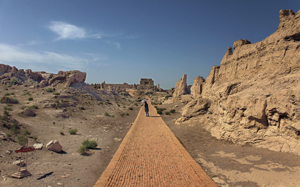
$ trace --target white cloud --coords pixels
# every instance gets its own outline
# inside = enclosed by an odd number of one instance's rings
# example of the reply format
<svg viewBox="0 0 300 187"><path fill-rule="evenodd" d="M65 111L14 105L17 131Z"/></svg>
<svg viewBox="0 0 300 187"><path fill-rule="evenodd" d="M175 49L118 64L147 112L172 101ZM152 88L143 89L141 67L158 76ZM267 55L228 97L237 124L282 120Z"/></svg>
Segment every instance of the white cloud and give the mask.
<svg viewBox="0 0 300 187"><path fill-rule="evenodd" d="M122 48L121 47L121 44L118 42L110 41L105 42L109 44L109 45L113 45L118 49Z"/></svg>
<svg viewBox="0 0 300 187"><path fill-rule="evenodd" d="M0 44L0 63L11 64L22 64L26 63L26 64L34 66L41 65L45 65L54 69L65 70L83 70L87 67L86 66L91 59L87 58L78 57L74 57L69 55L50 52L45 51L43 52L39 52L24 50L17 47L5 44Z"/></svg>
<svg viewBox="0 0 300 187"><path fill-rule="evenodd" d="M48 28L52 31L56 33L59 37L58 36L58 40L63 39L79 39L87 37L85 29L83 28L78 27L74 25L69 24L64 22L52 21Z"/></svg>

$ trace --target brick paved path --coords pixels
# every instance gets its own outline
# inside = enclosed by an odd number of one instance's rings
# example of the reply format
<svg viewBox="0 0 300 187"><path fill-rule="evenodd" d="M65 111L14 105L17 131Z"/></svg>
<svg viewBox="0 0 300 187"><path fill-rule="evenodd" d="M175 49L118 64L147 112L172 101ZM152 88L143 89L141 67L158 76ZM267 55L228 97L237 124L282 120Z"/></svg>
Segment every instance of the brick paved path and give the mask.
<svg viewBox="0 0 300 187"><path fill-rule="evenodd" d="M190 187L195 186L202 187L206 186L215 187L216 185L207 175L203 170L192 158L186 150L180 143L158 114L157 115L155 109L148 100L150 117L145 117L145 113L142 107L135 121L108 166L94 186L94 187L105 186L151 186L155 187L160 186L171 186Z"/></svg>

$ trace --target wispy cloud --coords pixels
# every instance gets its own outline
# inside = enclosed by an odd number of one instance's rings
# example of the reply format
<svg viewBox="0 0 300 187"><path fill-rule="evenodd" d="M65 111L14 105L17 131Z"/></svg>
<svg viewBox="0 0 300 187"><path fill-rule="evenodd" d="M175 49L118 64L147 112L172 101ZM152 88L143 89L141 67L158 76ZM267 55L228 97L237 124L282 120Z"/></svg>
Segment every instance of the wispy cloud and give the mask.
<svg viewBox="0 0 300 187"><path fill-rule="evenodd" d="M84 28L76 27L78 26L73 25L63 22L56 21L52 21L48 27L48 28L59 36L57 39L59 40L62 39L80 39L85 38L87 37L86 32Z"/></svg>
<svg viewBox="0 0 300 187"><path fill-rule="evenodd" d="M108 45L113 45L118 49L122 48L121 47L121 44L118 42L110 41L106 41L106 43L110 44Z"/></svg>
<svg viewBox="0 0 300 187"><path fill-rule="evenodd" d="M42 52L40 52L25 50L21 49L21 48L10 45L0 43L0 63L11 64L32 64L33 66L40 65L45 65L51 67L55 67L55 69L66 70L72 70L74 69L83 70L85 69L87 64L91 61L94 61L90 58L87 58L75 56L71 56L66 54L62 54L51 52L46 51Z"/></svg>

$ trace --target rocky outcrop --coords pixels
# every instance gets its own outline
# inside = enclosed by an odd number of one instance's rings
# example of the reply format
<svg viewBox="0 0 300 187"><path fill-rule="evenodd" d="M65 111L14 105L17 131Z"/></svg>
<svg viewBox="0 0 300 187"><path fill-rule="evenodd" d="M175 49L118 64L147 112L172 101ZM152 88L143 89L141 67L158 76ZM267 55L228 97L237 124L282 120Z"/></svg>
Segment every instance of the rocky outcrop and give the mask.
<svg viewBox="0 0 300 187"><path fill-rule="evenodd" d="M197 97L183 108L182 117L177 120L177 124L192 118L199 119L205 128L214 136L220 139L242 144L252 144L259 147L268 148L272 150L284 152L291 152L300 155L300 145L299 141L300 133L300 46L300 10L296 14L291 10L280 10L280 23L276 31L264 40L253 44L247 40L237 40L233 45L233 49L229 46L219 66L214 66L205 81L202 85L203 89L201 97ZM208 101L205 109L200 108L204 98ZM199 88L199 83L194 81L193 90L195 87Z"/></svg>
<svg viewBox="0 0 300 187"><path fill-rule="evenodd" d="M188 93L187 82L187 74L184 74L180 80L180 81L177 82L175 86L175 89L173 95L173 100L174 102L180 100L181 95L187 94Z"/></svg>
<svg viewBox="0 0 300 187"><path fill-rule="evenodd" d="M65 84L65 87L69 87L71 86L75 83L84 83L84 82L86 78L86 74L85 72L81 72L77 70L73 71L59 71L58 74L55 74L43 72L33 72L30 68L25 71L22 69L18 70L16 67L12 67L8 65L0 64L0 79L2 84L9 84L14 79L16 79L16 84L20 84L25 83L31 85L35 82L39 83L38 86L42 87L49 86L47 85L55 86L62 83Z"/></svg>
<svg viewBox="0 0 300 187"><path fill-rule="evenodd" d="M193 97L193 98L197 99L196 98L200 97L203 91L203 86L205 82L205 79L203 77L199 76L195 78L193 84L191 88L191 94Z"/></svg>

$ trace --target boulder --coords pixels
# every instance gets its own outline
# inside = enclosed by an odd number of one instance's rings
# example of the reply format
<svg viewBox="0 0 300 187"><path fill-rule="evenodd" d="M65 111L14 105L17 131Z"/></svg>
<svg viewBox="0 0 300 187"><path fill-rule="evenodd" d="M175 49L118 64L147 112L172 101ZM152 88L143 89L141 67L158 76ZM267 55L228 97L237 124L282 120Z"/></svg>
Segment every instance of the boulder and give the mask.
<svg viewBox="0 0 300 187"><path fill-rule="evenodd" d="M47 145L46 143L46 147L47 149L58 153L62 151L62 147L58 141L56 140L51 140Z"/></svg>
<svg viewBox="0 0 300 187"><path fill-rule="evenodd" d="M188 93L187 84L187 74L184 74L180 80L180 81L177 82L175 86L175 89L173 95L173 100L174 102L180 100L180 96Z"/></svg>
<svg viewBox="0 0 300 187"><path fill-rule="evenodd" d="M41 150L42 149L44 144L42 143L36 143L33 145L33 149L34 148L37 150Z"/></svg>
<svg viewBox="0 0 300 187"><path fill-rule="evenodd" d="M1 131L0 132L0 140L6 140L7 138L7 136L5 132Z"/></svg>
<svg viewBox="0 0 300 187"><path fill-rule="evenodd" d="M25 165L24 160L16 160L18 161L14 161L12 164L17 166L21 166L21 167Z"/></svg>
<svg viewBox="0 0 300 187"><path fill-rule="evenodd" d="M36 112L35 114L34 110L30 109L26 109L21 113L25 116L32 116L32 117L36 116Z"/></svg>

